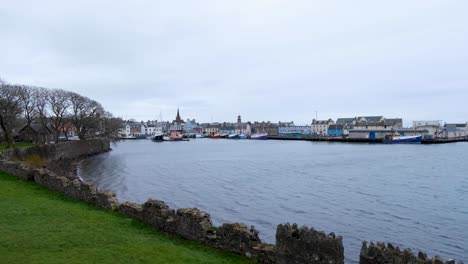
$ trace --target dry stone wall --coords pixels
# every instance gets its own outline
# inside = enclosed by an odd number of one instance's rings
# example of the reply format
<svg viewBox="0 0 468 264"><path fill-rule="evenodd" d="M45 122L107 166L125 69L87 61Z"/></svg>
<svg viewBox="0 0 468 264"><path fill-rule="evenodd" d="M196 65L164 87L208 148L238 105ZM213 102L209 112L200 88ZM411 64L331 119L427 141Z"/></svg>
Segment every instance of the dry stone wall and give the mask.
<svg viewBox="0 0 468 264"><path fill-rule="evenodd" d="M246 256L259 263L272 264L301 263L324 264L344 264L344 250L341 236L337 236L333 233L328 234L305 227L299 227L295 224L281 224L277 226L276 237L276 244L264 244L259 237L258 232L253 226L249 227L241 223L227 223L218 227L213 225L209 214L196 208L172 209L165 202L151 199L143 204L129 202L119 203L114 192L106 190L98 190L95 184L59 175L45 168L34 168L23 162L31 155L40 155L49 162L60 159L71 159L95 154L109 150L110 146L108 142L94 140L89 142L72 143L63 143L51 146L32 147L32 149L17 150L0 153L0 170L16 176L23 180L31 180L53 191L59 192L65 195L94 205L98 207L117 211L131 218L139 220L151 226L156 229L185 239L197 241L210 246ZM360 264L456 264L454 260L444 261L437 257L429 259L425 253L414 254L408 250L401 251L398 247L394 247L390 244L376 243L378 244L364 242L360 256Z"/></svg>

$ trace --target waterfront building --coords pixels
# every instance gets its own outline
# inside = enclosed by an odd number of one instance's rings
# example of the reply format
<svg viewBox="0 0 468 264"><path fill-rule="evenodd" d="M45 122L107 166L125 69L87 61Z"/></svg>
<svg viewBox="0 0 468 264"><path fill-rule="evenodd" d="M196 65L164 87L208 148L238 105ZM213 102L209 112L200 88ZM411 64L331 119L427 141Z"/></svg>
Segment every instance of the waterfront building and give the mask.
<svg viewBox="0 0 468 264"><path fill-rule="evenodd" d="M256 133L266 133L270 136L277 136L278 134L278 125L269 121L267 122L263 122L265 121L259 122L255 121L254 123L250 123L251 133L255 134Z"/></svg>
<svg viewBox="0 0 468 264"><path fill-rule="evenodd" d="M282 136L295 136L310 135L311 133L311 126L303 125L305 126L292 125L294 126L280 126L278 130L279 135Z"/></svg>
<svg viewBox="0 0 468 264"><path fill-rule="evenodd" d="M468 137L468 122L466 123L462 123L444 124L443 130L441 134L442 138L453 139L459 139Z"/></svg>
<svg viewBox="0 0 468 264"><path fill-rule="evenodd" d="M209 136L214 135L219 133L220 125L219 123L213 123L209 124L205 124L201 127L203 127L203 134Z"/></svg>
<svg viewBox="0 0 468 264"><path fill-rule="evenodd" d="M237 134L241 134L250 135L250 123L248 122L242 122L241 116L239 114L237 120L237 121L234 126L235 128L235 133Z"/></svg>
<svg viewBox="0 0 468 264"><path fill-rule="evenodd" d="M442 127L441 122L437 120L438 121L413 121L413 129L423 129L428 131L428 133L424 135L425 137L434 138L438 138L443 130Z"/></svg>
<svg viewBox="0 0 468 264"><path fill-rule="evenodd" d="M328 127L328 133L327 131L328 136L340 137L344 135L345 125L341 124L333 124Z"/></svg>
<svg viewBox="0 0 468 264"><path fill-rule="evenodd" d="M191 119L187 119L185 123L185 133L194 133L194 128L198 126L198 124L197 124L195 119L189 120Z"/></svg>
<svg viewBox="0 0 468 264"><path fill-rule="evenodd" d="M311 133L314 135L327 135L328 133L328 127L333 124L334 124L334 121L332 119L324 120L317 120L313 119L312 121L311 128Z"/></svg>

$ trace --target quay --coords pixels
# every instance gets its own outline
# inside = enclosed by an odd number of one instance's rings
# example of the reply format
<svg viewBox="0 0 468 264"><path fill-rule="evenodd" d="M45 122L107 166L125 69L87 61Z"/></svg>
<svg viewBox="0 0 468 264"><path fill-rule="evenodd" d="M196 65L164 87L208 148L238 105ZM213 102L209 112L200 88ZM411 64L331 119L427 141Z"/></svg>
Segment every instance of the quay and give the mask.
<svg viewBox="0 0 468 264"><path fill-rule="evenodd" d="M354 143L371 143L384 144L383 139L377 138L371 139L373 138L351 138L329 137L295 137L273 136L268 136L268 140L288 140L303 141L326 142L331 142ZM459 138L455 139L423 139L421 144L442 144L449 143L464 142L468 142L468 138Z"/></svg>

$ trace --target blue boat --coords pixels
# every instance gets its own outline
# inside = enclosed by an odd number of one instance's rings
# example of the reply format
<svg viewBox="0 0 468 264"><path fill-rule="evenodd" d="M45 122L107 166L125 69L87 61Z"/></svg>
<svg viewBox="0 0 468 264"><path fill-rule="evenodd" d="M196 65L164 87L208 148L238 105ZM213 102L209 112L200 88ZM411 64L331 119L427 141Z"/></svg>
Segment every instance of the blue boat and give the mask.
<svg viewBox="0 0 468 264"><path fill-rule="evenodd" d="M247 139L247 135L245 134L240 134L239 137L241 139Z"/></svg>
<svg viewBox="0 0 468 264"><path fill-rule="evenodd" d="M420 144L422 141L422 136L408 136L390 135L386 135L384 139L384 143L391 144L404 144L402 143L409 144Z"/></svg>
<svg viewBox="0 0 468 264"><path fill-rule="evenodd" d="M255 134L251 135L250 139L255 140L267 140L268 138L268 134L264 133L257 133L259 134Z"/></svg>

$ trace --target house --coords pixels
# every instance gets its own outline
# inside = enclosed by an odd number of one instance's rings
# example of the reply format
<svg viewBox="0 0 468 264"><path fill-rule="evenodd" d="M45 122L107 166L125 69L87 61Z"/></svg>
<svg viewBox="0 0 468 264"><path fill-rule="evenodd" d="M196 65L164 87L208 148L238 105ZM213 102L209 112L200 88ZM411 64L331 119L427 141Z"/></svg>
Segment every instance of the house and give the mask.
<svg viewBox="0 0 468 264"><path fill-rule="evenodd" d="M45 125L39 124L30 124L29 126L25 126L21 129L19 131L16 139L17 141L26 142L31 142L36 144L40 144L47 143L53 141L55 141L55 131L51 125L49 124Z"/></svg>
<svg viewBox="0 0 468 264"><path fill-rule="evenodd" d="M203 134L209 136L214 135L219 133L220 127L221 125L218 123L214 123L210 124L207 124L203 125Z"/></svg>
<svg viewBox="0 0 468 264"><path fill-rule="evenodd" d="M324 120L317 120L313 119L312 121L311 128L311 134L316 135L327 135L328 133L328 127L333 124L334 124L334 121L332 119Z"/></svg>
<svg viewBox="0 0 468 264"><path fill-rule="evenodd" d="M186 133L194 133L194 128L198 126L198 124L197 124L195 119L189 120L191 119L187 119L185 123L185 125L184 129Z"/></svg>
<svg viewBox="0 0 468 264"><path fill-rule="evenodd" d="M328 133L327 131L328 136L340 137L344 135L345 125L341 124L333 124L328 127Z"/></svg>

